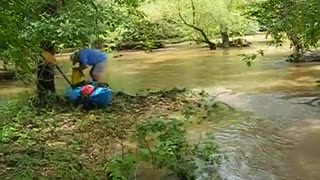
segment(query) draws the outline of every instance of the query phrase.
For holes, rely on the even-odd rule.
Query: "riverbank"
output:
[[[294,64],[283,61],[283,58],[288,56],[291,52],[289,46],[284,45],[283,47],[266,46],[264,35],[245,38],[252,42],[252,46],[245,48],[220,49],[212,51],[197,45],[175,46],[157,50],[151,53],[146,53],[142,51],[123,51],[117,54],[111,54],[103,80],[109,83],[113,90],[120,91],[133,94],[142,90],[150,89],[157,91],[164,89],[168,89],[179,86],[190,89],[197,88],[222,87],[231,89],[237,91],[254,92],[269,91],[267,92],[281,91],[292,92],[309,91],[313,91],[317,90],[315,81],[319,78],[319,63],[308,63]],[[22,83],[16,82],[7,82],[0,85],[0,94],[3,96],[29,90],[33,90],[34,86],[26,86]],[[69,78],[71,74],[71,63],[69,63],[69,54],[57,54],[58,65]],[[264,56],[256,59],[249,69],[242,60],[240,54],[250,54],[256,52],[261,49],[264,50]],[[56,86],[59,91],[65,91],[67,84],[60,74],[57,71],[56,82]],[[113,55],[119,56],[115,59]]]
[[[1,179],[29,179],[36,178],[89,179],[106,179],[107,173],[105,168],[111,155],[116,152],[123,150],[123,142],[127,141],[129,136],[133,132],[136,125],[143,122],[147,122],[156,118],[165,119],[184,117],[195,120],[191,124],[207,120],[213,118],[212,113],[218,112],[213,108],[214,102],[213,100],[210,107],[207,103],[207,96],[205,93],[193,92],[184,90],[174,89],[173,90],[154,93],[149,93],[145,95],[133,96],[122,93],[116,93],[113,98],[113,105],[107,109],[87,112],[67,106],[63,106],[61,101],[59,107],[54,105],[48,109],[40,110],[28,105],[29,99],[20,100],[14,99],[2,102],[0,106],[1,118],[0,144]],[[191,139],[197,139],[196,136]]]

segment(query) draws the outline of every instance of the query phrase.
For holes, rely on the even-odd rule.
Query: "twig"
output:
[[[156,165],[154,164],[156,164],[154,155],[152,151],[148,145],[145,139],[143,137],[143,142],[145,146],[149,152],[151,156],[153,167],[155,172],[156,168]]]
[[[121,141],[121,145],[120,143],[121,147],[121,155],[123,159],[124,157],[124,147],[123,138]]]
[[[136,180],[137,178],[137,168],[138,170],[137,166],[138,165],[135,166],[134,179]],[[137,163],[138,155],[138,148],[136,148],[136,152],[135,153],[136,157],[136,161]]]
[[[195,15],[196,16],[194,1],[193,0],[189,0],[191,1],[192,10],[193,18],[193,25],[196,25]]]

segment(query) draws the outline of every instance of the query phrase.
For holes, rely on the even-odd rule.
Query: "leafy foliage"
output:
[[[196,179],[197,173],[196,173],[198,169],[210,166],[213,170],[211,173],[212,176],[217,177],[217,173],[215,170],[220,163],[221,157],[219,154],[218,148],[212,141],[199,141],[199,143],[195,145],[188,144],[186,137],[186,132],[184,128],[184,123],[175,119],[163,120],[165,119],[155,119],[138,125],[136,129],[136,137],[138,141],[138,148],[135,153],[124,154],[113,157],[107,165],[107,171],[109,171],[111,179],[127,179],[133,175],[138,163],[145,162],[151,163],[152,166],[157,169],[166,169],[172,172],[181,179]],[[198,167],[196,163],[198,161],[206,162],[204,167]],[[149,142],[151,137],[153,137],[153,142]]]
[[[135,170],[135,166],[137,162],[137,156],[130,154],[125,154],[119,155],[117,154],[113,156],[112,157],[108,163],[106,168],[107,168],[109,180],[110,179],[125,180],[132,176]]]
[[[242,59],[248,67],[251,67],[254,60],[259,56],[264,56],[264,52],[263,50],[259,50],[255,53],[249,54],[241,54],[239,55],[243,58]]]
[[[264,1],[259,1],[253,5],[249,12],[249,14],[257,20],[261,25],[265,27],[269,35],[274,39],[273,43],[280,44],[285,40],[289,38],[294,51],[293,56],[297,61],[301,60],[301,54],[305,52],[305,49],[313,48],[314,47],[318,47],[319,43],[320,31],[318,27],[320,22],[320,18],[316,15],[320,12],[319,11],[320,2],[315,0],[308,1],[304,0],[294,1],[296,0],[268,0]]]
[[[178,13],[181,12],[182,16],[186,18],[187,22],[191,22],[208,34],[208,38],[212,38],[219,34],[222,28],[235,35],[242,34],[246,34],[250,31],[255,32],[255,21],[249,20],[242,15],[242,12],[247,6],[250,1],[246,0],[236,1],[230,1],[220,0],[214,3],[206,0],[196,1],[194,5],[195,11],[190,8],[190,0],[175,1],[159,0],[154,1],[138,0],[114,0],[106,1],[84,0],[51,0],[47,1],[39,0],[31,0],[21,1],[5,0],[1,2],[0,13],[0,36],[2,40],[0,44],[0,59],[5,61],[17,71],[30,74],[36,65],[42,41],[53,43],[60,49],[67,48],[76,48],[86,46],[91,46],[99,48],[106,48],[109,50],[120,49],[131,44],[135,47],[148,51],[154,48],[163,47],[159,39],[173,38],[192,39],[196,40],[200,38],[199,33],[182,25]]]
[[[208,34],[210,38],[220,35],[220,30],[225,29],[232,34],[237,35],[242,35],[249,34],[256,31],[258,27],[255,21],[253,21],[245,17],[243,13],[244,9],[249,5],[250,1],[245,0],[237,1],[219,0],[214,2],[206,0],[194,1],[194,9],[190,7],[190,0],[171,1],[165,0],[157,0],[155,1],[150,1],[149,3],[145,3],[142,7],[147,16],[151,21],[158,22],[166,22],[175,25],[176,29],[183,29],[179,31],[181,31],[183,36],[188,36],[192,39],[199,39],[201,35],[198,34],[198,32],[183,26],[181,21],[179,17],[179,11],[183,17],[185,17],[186,21],[202,29]]]
[[[54,44],[59,48],[81,47],[94,44],[109,37],[108,43],[115,43],[117,44],[125,42],[132,38],[133,41],[143,41],[147,49],[152,42],[154,29],[148,29],[149,24],[144,19],[144,14],[137,10],[140,1],[121,1],[117,0],[107,1],[83,0],[70,0],[66,1],[60,0],[52,0],[48,1],[36,0],[17,1],[9,0],[5,0],[1,2],[0,13],[1,22],[0,23],[0,36],[2,40],[0,46],[0,58],[6,60],[13,67],[24,72],[31,73],[37,62],[38,56],[41,51],[40,46],[43,42],[49,42]]]
[[[1,2],[1,10],[0,17],[2,21],[0,25],[0,34],[3,44],[0,49],[0,56],[10,62],[14,67],[30,73],[35,66],[40,52],[41,51],[40,46],[42,42],[51,42],[62,48],[67,47],[81,46],[88,42],[92,35],[101,33],[105,26],[106,25],[101,26],[101,21],[105,19],[106,15],[103,6],[97,6],[94,1],[90,0],[52,1],[42,1],[36,0],[18,1],[6,0]]]

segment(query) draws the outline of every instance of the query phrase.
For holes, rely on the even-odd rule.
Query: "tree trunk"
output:
[[[209,49],[212,50],[216,50],[216,44],[211,42],[212,41],[207,41],[209,42],[205,42],[209,45]]]
[[[294,62],[299,62],[303,61],[303,52],[300,46],[301,45],[294,45],[293,55],[292,53],[294,60]]]
[[[222,47],[225,48],[229,48],[230,47],[229,38],[228,32],[221,32],[222,43]]]
[[[304,49],[303,45],[298,38],[295,38],[297,37],[291,34],[291,36],[289,36],[292,44],[291,43],[291,47],[293,47],[293,54],[291,55],[293,59],[294,62],[301,62],[303,59]]]
[[[228,28],[226,28],[222,25],[220,25],[220,31],[222,42],[222,47],[225,48],[229,48],[230,46],[229,36],[228,32]]]
[[[192,23],[195,27],[196,25],[196,14],[194,2],[193,0],[189,0],[191,1],[192,13]]]

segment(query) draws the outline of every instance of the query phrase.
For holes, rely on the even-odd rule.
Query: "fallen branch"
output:
[[[315,98],[311,100],[306,102],[298,103],[296,104],[305,104],[310,106],[314,106],[315,107],[320,105],[320,102],[316,105],[314,104],[313,103],[317,101],[320,101],[320,99],[320,97],[316,97],[318,98]]]

